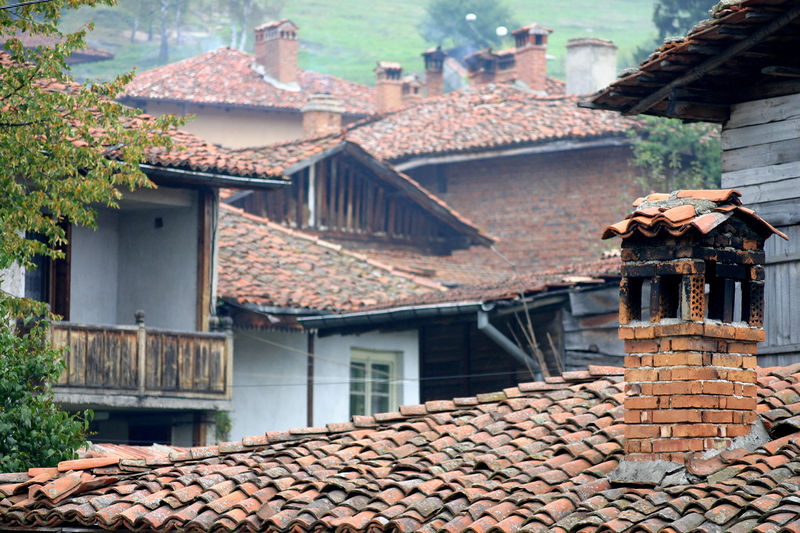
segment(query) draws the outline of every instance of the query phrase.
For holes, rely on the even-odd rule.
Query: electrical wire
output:
[[[399,378],[388,380],[378,380],[356,379],[345,381],[335,381],[321,382],[315,377],[314,385],[347,385],[353,383],[359,383],[376,382],[392,384],[444,380],[483,377],[505,376],[519,373],[517,371],[505,371],[501,372],[471,373],[443,376],[438,376],[415,378]],[[273,387],[296,386],[307,386],[307,381],[295,383],[276,383],[254,384],[234,384],[232,388],[252,388]],[[271,377],[285,380],[286,376],[275,376],[263,375],[266,377]]]
[[[44,3],[52,1],[53,0],[28,0],[30,1],[21,2],[14,4],[4,6],[0,6],[0,10],[6,10],[24,6],[37,4]]]

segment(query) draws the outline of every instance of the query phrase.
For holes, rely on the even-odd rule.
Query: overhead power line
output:
[[[29,5],[44,3],[52,1],[53,0],[28,0],[30,1],[21,2],[14,4],[7,5],[3,6],[0,6],[0,10],[6,10],[15,8],[22,7]]]

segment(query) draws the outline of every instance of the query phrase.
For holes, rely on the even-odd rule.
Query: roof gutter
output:
[[[540,370],[536,361],[527,354],[524,351],[490,323],[488,312],[494,308],[493,304],[478,309],[477,314],[477,328],[485,334],[506,352],[521,364],[527,368],[536,368],[535,376],[537,380],[541,380]]]
[[[147,164],[140,164],[140,168],[149,176],[161,177],[167,179],[175,179],[190,183],[215,186],[238,187],[265,189],[273,189],[290,185],[290,181],[285,179],[277,179],[246,177],[174,168],[164,167]]]
[[[351,326],[361,326],[378,325],[397,320],[421,319],[433,317],[441,317],[476,313],[482,307],[482,301],[466,301],[455,303],[419,305],[415,306],[406,306],[389,309],[341,314],[322,315],[299,318],[298,322],[307,329],[326,329]]]
[[[333,312],[323,310],[308,308],[295,308],[276,306],[266,306],[249,303],[239,303],[224,299],[222,299],[223,304],[259,314],[283,315],[290,316],[325,316]]]
[[[524,155],[550,153],[591,148],[603,148],[625,146],[632,144],[632,140],[624,137],[605,139],[590,141],[576,141],[568,140],[556,141],[544,144],[499,150],[492,150],[473,153],[460,153],[437,156],[423,156],[393,165],[397,170],[404,171],[427,165],[454,163],[501,157],[508,157]]]

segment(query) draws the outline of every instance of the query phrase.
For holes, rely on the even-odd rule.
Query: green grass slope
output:
[[[426,0],[293,0],[286,4],[281,16],[291,19],[300,26],[300,67],[370,84],[374,81],[373,69],[377,60],[400,61],[408,72],[423,72],[421,52],[435,43],[424,42],[416,29],[424,16]],[[505,0],[516,20],[523,24],[538,22],[553,29],[548,54],[555,57],[548,65],[548,74],[563,79],[566,41],[574,37],[592,36],[613,40],[619,47],[619,69],[629,65],[631,55],[636,46],[654,39],[656,32],[651,20],[655,0],[560,0]],[[97,27],[89,38],[90,44],[108,49],[117,55],[113,61],[76,66],[73,72],[81,78],[107,78],[135,67],[141,71],[157,66],[158,41],[146,42],[141,30],[135,43],[130,43],[130,29],[119,13],[110,8],[100,10],[83,10],[66,18],[64,28],[73,29],[92,19]],[[226,44],[226,38],[204,28],[192,28],[190,24],[186,31],[186,44],[170,47],[170,61],[175,61]]]

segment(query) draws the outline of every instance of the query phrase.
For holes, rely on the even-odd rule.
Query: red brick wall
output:
[[[547,47],[543,45],[531,45],[515,50],[516,75],[517,79],[527,84],[530,89],[536,91],[546,91],[546,55]]]
[[[285,83],[297,82],[297,39],[275,38],[271,39],[257,40],[255,44],[255,53],[256,61],[265,67],[267,74],[278,81]]]
[[[444,91],[444,87],[443,72],[435,70],[427,70],[425,74],[425,97],[433,97],[442,95]]]
[[[560,266],[577,261],[597,259],[605,243],[599,239],[603,229],[611,222],[621,219],[630,211],[631,203],[640,193],[634,182],[635,171],[627,164],[630,152],[627,147],[567,151],[554,154],[520,156],[471,161],[457,164],[423,167],[407,171],[424,186],[441,197],[460,213],[501,241],[495,246],[525,273]],[[440,190],[446,179],[446,193]],[[436,175],[440,170],[445,176]]]
[[[398,80],[379,80],[376,81],[376,105],[378,113],[381,113],[398,109],[403,107],[403,98],[402,81]]]
[[[340,132],[342,128],[342,117],[341,113],[321,111],[305,111],[303,114],[303,132],[305,136],[317,136],[333,134]]]

